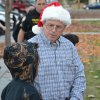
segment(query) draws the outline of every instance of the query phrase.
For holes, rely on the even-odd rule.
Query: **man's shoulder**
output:
[[[32,14],[37,13],[37,12],[35,8],[31,10],[28,12],[28,15]]]
[[[36,42],[40,41],[39,35],[35,35],[35,36],[29,39],[28,42],[33,42],[31,43]]]
[[[66,43],[71,42],[69,40],[62,36],[60,38],[61,41]]]
[[[60,38],[60,42],[61,42],[66,45],[69,46],[67,45],[72,46],[73,46],[72,42],[65,38],[66,37],[61,36]]]

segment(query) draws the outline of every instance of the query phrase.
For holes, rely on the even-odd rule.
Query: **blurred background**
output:
[[[72,24],[65,30],[64,34],[71,33],[75,34],[79,36],[79,42],[76,47],[80,56],[81,59],[85,66],[85,70],[87,82],[87,87],[84,100],[100,100],[100,0],[47,0],[47,4],[48,3],[56,1],[60,2],[66,9],[68,9],[71,15],[72,19]],[[33,0],[0,0],[0,62],[0,93],[5,85],[11,80],[11,78],[7,69],[5,71],[4,68],[5,68],[3,64],[2,63],[3,50],[5,46],[10,45],[15,42],[12,37],[12,34],[17,22],[29,12],[29,10],[34,9],[34,5],[35,1]]]

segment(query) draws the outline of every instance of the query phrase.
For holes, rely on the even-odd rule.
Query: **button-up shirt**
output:
[[[38,43],[39,46],[38,51],[40,59],[40,61],[38,69],[38,74],[35,81],[38,83],[43,100],[65,100],[66,96],[68,98],[70,98],[70,100],[83,100],[83,94],[85,90],[86,86],[86,84],[84,72],[84,67],[79,57],[76,49],[72,43],[68,40],[61,36],[56,42],[57,43],[53,43],[48,40],[44,34],[45,33],[40,33],[42,34],[39,34],[27,41],[35,43],[34,42]]]

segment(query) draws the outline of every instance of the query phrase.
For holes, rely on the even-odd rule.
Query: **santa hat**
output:
[[[69,12],[65,9],[57,2],[53,2],[53,3],[47,5],[43,10],[40,16],[40,19],[37,25],[33,26],[32,29],[33,33],[38,34],[40,33],[43,27],[43,22],[47,20],[54,19],[55,21],[55,19],[60,21],[64,23],[65,25],[69,26],[71,23],[71,17]]]

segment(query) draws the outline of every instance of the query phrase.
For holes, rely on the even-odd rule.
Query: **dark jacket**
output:
[[[2,99],[0,100],[41,100],[41,98],[39,94],[34,86],[30,85],[26,82],[19,80],[15,79],[13,80],[6,86],[2,92],[1,97]]]

